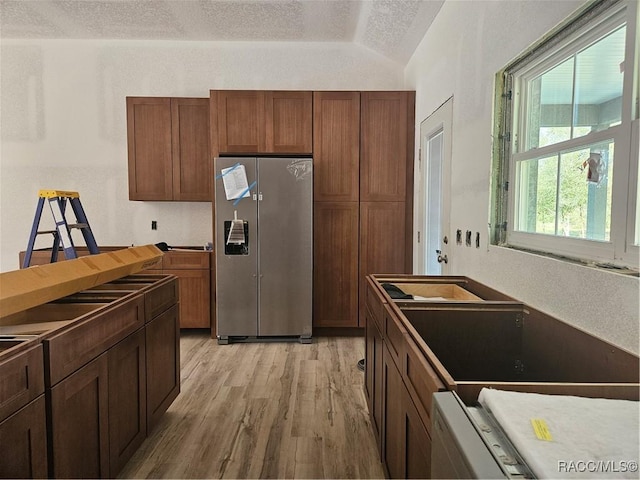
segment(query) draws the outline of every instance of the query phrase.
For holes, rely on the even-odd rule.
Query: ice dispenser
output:
[[[225,255],[249,255],[249,230],[248,221],[235,219],[224,221],[224,235],[227,240],[225,241],[224,250]]]

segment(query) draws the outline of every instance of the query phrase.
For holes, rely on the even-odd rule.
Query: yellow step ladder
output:
[[[38,194],[39,197],[32,228],[23,262],[23,268],[29,267],[37,234],[53,234],[54,239],[51,257],[51,263],[56,263],[60,244],[62,244],[66,259],[76,259],[77,255],[70,231],[73,228],[80,229],[91,254],[98,254],[99,250],[80,200],[78,192],[55,190],[40,190]],[[54,230],[38,230],[44,206],[46,200],[48,201],[56,227]],[[76,224],[68,224],[65,213],[67,200],[71,206],[76,217]]]

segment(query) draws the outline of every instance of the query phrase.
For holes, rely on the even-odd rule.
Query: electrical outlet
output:
[[[151,229],[153,230],[157,230],[157,221],[153,220],[152,219],[151,225]]]
[[[468,230],[465,233],[465,243],[467,247],[469,247],[471,246],[472,238],[472,232]]]

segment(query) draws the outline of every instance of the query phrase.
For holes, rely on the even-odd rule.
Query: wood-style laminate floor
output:
[[[363,390],[364,373],[357,368],[357,361],[364,356],[364,339],[355,337],[317,337],[310,346],[296,343],[250,343],[219,345],[208,336],[208,332],[183,331],[181,342],[181,392],[162,419],[120,474],[121,478],[385,478],[378,457]]]

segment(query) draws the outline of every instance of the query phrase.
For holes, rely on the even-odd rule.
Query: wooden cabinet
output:
[[[402,202],[361,202],[360,207],[360,253],[359,274],[360,296],[360,325],[364,327],[364,306],[366,291],[366,276],[373,273],[404,273],[406,269],[406,260],[407,256],[404,233],[406,227],[405,218],[406,203]]]
[[[351,202],[359,202],[360,162],[360,92],[314,92],[314,117],[313,121],[314,137],[313,148],[314,170],[314,201]]]
[[[359,203],[360,103],[360,92],[314,92],[313,102],[314,160],[314,327],[358,327]]]
[[[247,91],[211,90],[210,95],[210,108],[217,124],[217,148],[211,149],[215,156],[220,153],[283,153],[310,154],[312,150],[312,93],[308,91]]]
[[[363,92],[222,91],[211,90],[210,97],[212,157],[221,154],[256,154],[263,153],[314,154],[314,258],[313,327],[364,327],[364,278],[369,273],[404,273],[412,270],[412,214],[415,91]]]
[[[418,348],[410,337],[403,323],[397,317],[394,311],[378,293],[375,283],[369,277],[365,297],[366,340],[365,345],[365,389],[370,415],[378,443],[381,458],[390,478],[430,478],[431,460],[430,416],[431,408],[431,393],[445,388],[432,368],[417,354]]]
[[[145,333],[144,329],[139,329],[136,333],[132,334],[108,351],[108,388],[109,446],[110,476],[115,476],[131,457],[146,438],[146,376]]]
[[[145,325],[146,348],[146,366],[148,374],[146,379],[147,411],[147,429],[148,433],[155,426],[168,407],[178,395],[180,390],[180,350],[179,346],[180,334],[178,315],[178,305],[174,306],[149,322]]]
[[[361,148],[360,171],[360,200],[364,202],[383,201],[402,202],[406,201],[408,169],[412,170],[413,146],[414,92],[404,91],[395,92],[362,92],[361,101]]]
[[[0,450],[2,457],[0,464],[0,478],[48,478],[47,460],[46,418],[45,413],[45,398],[43,394],[12,415],[0,422]]]
[[[8,338],[0,343],[0,450],[2,457],[0,464],[0,478],[47,478],[47,454],[43,359],[43,348],[39,342],[24,342]]]
[[[103,354],[74,373],[51,389],[51,444],[52,478],[110,478],[109,451],[108,390],[108,366],[107,355]]]
[[[383,370],[382,375],[383,414],[382,412],[383,459],[388,471],[390,478],[405,478],[405,471],[404,430],[403,391],[404,387],[401,375],[390,354],[386,344],[383,344],[382,353]]]
[[[211,252],[181,249],[167,251],[163,256],[161,263],[156,270],[163,274],[175,275],[178,279],[180,304],[180,328],[211,328]]]
[[[403,391],[403,404],[404,438],[403,438],[406,462],[405,465],[405,477],[418,479],[431,478],[431,450],[432,440],[406,388]]]
[[[382,439],[381,434],[382,430],[383,380],[383,363],[382,359],[383,353],[383,343],[382,336],[369,308],[366,308],[365,363],[365,392],[369,411],[373,426],[378,448],[378,452],[382,459]]]
[[[360,313],[359,324],[363,327],[363,300],[365,289],[364,279],[368,274],[385,272],[400,273],[409,273],[412,269],[413,161],[415,92],[407,91],[390,92],[361,92],[360,206]]]
[[[181,201],[212,201],[212,175],[213,169],[209,143],[209,102],[207,98],[171,98],[172,132],[173,188],[172,200]]]
[[[205,98],[131,97],[127,97],[127,125],[129,172],[129,200],[143,200],[210,201],[212,197],[212,167],[210,159],[209,132],[209,101]]]
[[[314,327],[350,327],[357,326],[358,310],[358,227],[358,202],[314,202],[314,268],[313,317]]]

